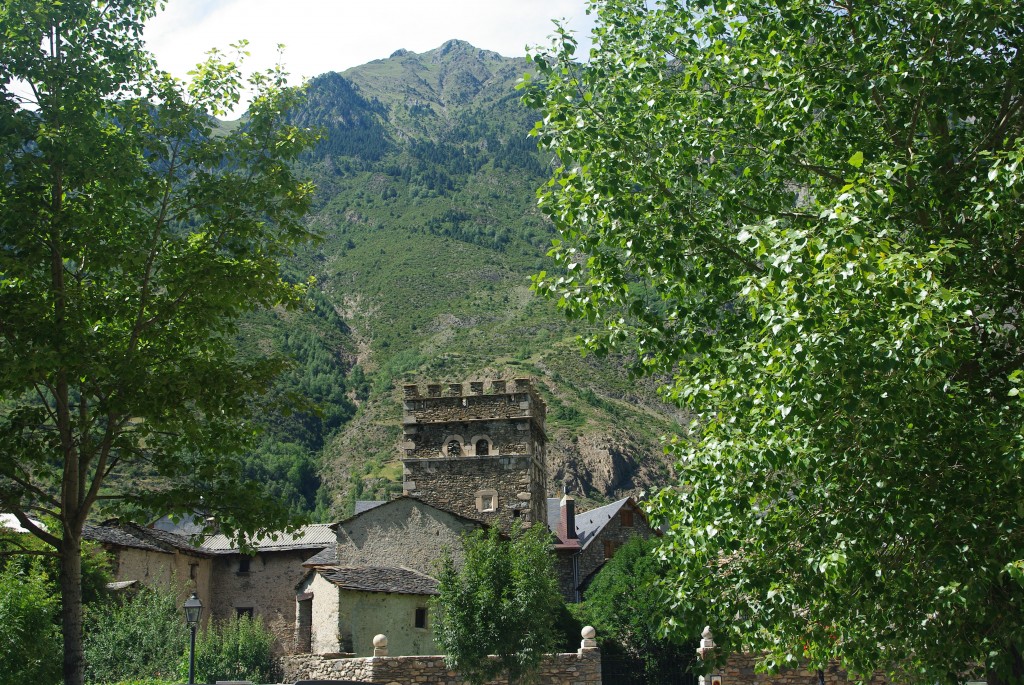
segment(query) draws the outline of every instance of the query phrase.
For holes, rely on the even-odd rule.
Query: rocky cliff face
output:
[[[568,492],[598,499],[612,499],[625,496],[637,496],[663,484],[665,473],[661,451],[655,446],[631,439],[624,430],[613,430],[584,434],[564,442],[560,440],[551,445],[549,451],[548,477],[550,486],[558,492],[564,487]]]

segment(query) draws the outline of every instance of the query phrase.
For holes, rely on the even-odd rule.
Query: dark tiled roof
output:
[[[109,545],[167,553],[181,551],[194,556],[206,557],[211,556],[208,552],[190,544],[187,538],[166,531],[150,529],[135,524],[112,521],[98,526],[86,525],[83,531],[83,538]]]
[[[576,512],[575,517],[575,525],[578,538],[581,547],[586,547],[600,532],[603,528],[622,508],[631,499],[625,498],[612,503],[584,512]],[[557,532],[561,517],[560,498],[547,498],[546,502],[547,508],[547,521],[549,528]]]
[[[470,518],[444,508],[434,506],[417,498],[406,495],[403,495],[381,503],[376,506],[367,508],[361,512],[357,510],[352,516],[338,523],[331,524],[332,528],[336,529],[339,525],[350,522],[359,517],[365,515],[369,512],[379,509],[385,506],[396,506],[398,503],[407,501],[414,502],[422,506],[443,512],[463,522],[474,524],[480,526],[485,525],[479,520]]]
[[[387,501],[377,501],[355,500],[354,515],[359,514],[387,503]]]
[[[582,513],[577,513],[575,517],[577,533],[581,547],[586,547],[600,532],[604,527],[623,507],[630,499],[626,498]]]
[[[183,516],[176,522],[169,516],[164,516],[150,524],[149,528],[174,533],[185,537],[202,536],[207,532],[206,527],[206,517],[201,514],[194,512]]]
[[[359,591],[419,595],[438,595],[437,581],[429,576],[409,569],[388,567],[365,567],[336,567],[319,569],[319,573],[327,580],[343,589]]]
[[[338,564],[337,549],[337,545],[332,545],[322,550],[315,555],[304,562],[302,566],[334,566]]]

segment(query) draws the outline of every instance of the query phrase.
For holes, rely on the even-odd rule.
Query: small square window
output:
[[[196,580],[198,577],[198,563],[189,563],[189,576],[190,580]]]
[[[624,527],[631,527],[634,525],[633,520],[633,511],[629,509],[624,509],[620,512],[621,520],[621,525]]]
[[[493,512],[497,510],[498,506],[498,494],[496,490],[491,489],[489,490],[481,490],[476,493],[476,507],[479,512]]]
[[[248,573],[250,570],[250,564],[251,558],[244,556],[239,559],[238,568],[238,573]]]
[[[614,554],[615,548],[613,542],[606,539],[603,543],[604,559],[611,559]]]
[[[236,615],[238,618],[247,617],[250,619],[252,619],[254,615],[254,607],[236,607]]]
[[[423,607],[415,609],[415,627],[425,629],[427,626],[427,608],[421,608]]]

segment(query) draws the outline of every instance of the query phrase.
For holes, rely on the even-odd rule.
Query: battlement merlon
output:
[[[529,378],[517,378],[509,381],[499,379],[488,381],[472,381],[468,383],[428,384],[422,387],[414,384],[404,386],[403,425],[420,425],[438,423],[485,421],[499,419],[529,419],[543,435],[546,415],[546,405]]]

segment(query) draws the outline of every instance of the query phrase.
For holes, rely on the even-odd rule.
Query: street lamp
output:
[[[188,681],[189,685],[194,685],[195,665],[195,644],[197,628],[199,623],[203,607],[202,603],[197,596],[196,592],[192,592],[191,597],[185,600],[184,607],[186,622],[190,629],[190,645],[189,660]]]

